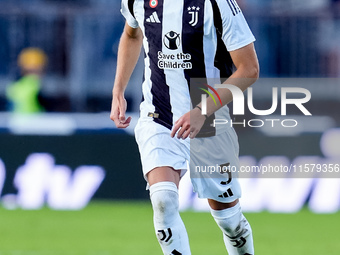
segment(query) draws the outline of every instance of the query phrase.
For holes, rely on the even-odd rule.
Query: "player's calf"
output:
[[[169,182],[158,182],[160,183],[153,184],[150,188],[150,196],[154,213],[154,225],[157,237],[162,249],[164,254],[169,255],[191,255],[187,233],[184,225],[179,214],[178,207],[178,192],[177,187],[175,183]]]
[[[224,239],[225,244],[228,251],[229,255],[254,255],[254,249],[253,244],[252,231],[250,225],[242,213],[240,205],[239,203],[233,207],[222,210],[212,210],[211,208],[211,213],[223,233]]]

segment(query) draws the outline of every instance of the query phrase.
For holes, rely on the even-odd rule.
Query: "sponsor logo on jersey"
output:
[[[161,23],[161,22],[156,11],[151,14],[153,15],[150,15],[150,17],[146,19],[146,22],[149,23]]]
[[[193,27],[197,25],[199,19],[199,15],[200,7],[199,7],[191,6],[193,7],[188,7],[188,12],[191,16],[191,21],[188,23]]]
[[[158,68],[163,69],[192,69],[192,64],[190,61],[191,59],[191,55],[183,52],[174,54],[170,54],[159,51],[158,54]]]
[[[180,34],[177,33],[173,31],[171,31],[166,34],[165,35],[163,40],[166,47],[171,50],[177,50],[180,45]]]
[[[158,68],[163,69],[192,69],[191,54],[176,51],[175,53],[171,53],[170,54],[168,50],[163,51],[159,51],[158,54]],[[179,49],[181,44],[181,37],[179,33],[172,31],[170,31],[164,35],[163,42],[165,47],[171,51],[174,51]]]
[[[158,5],[158,0],[150,0],[149,4],[151,8],[156,8]]]

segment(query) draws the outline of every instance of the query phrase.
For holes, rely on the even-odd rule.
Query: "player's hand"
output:
[[[185,139],[189,137],[192,139],[195,138],[198,133],[202,127],[204,123],[206,118],[202,115],[200,110],[198,108],[194,108],[194,109],[184,115],[176,121],[171,133],[171,137],[175,137],[177,132],[177,138],[180,139]]]
[[[125,112],[126,114],[127,103],[123,95],[116,95],[114,94],[112,99],[112,103],[111,110],[110,119],[114,121],[117,128],[124,128],[128,127],[131,121],[131,117],[128,117],[126,120]]]

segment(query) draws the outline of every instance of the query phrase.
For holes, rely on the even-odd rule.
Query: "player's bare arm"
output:
[[[112,94],[112,102],[110,118],[114,121],[117,128],[125,128],[129,126],[131,119],[131,117],[126,118],[125,113],[126,113],[127,103],[125,99],[124,94],[126,88],[129,80],[138,60],[140,54],[142,43],[143,36],[140,28],[133,28],[126,24],[123,33],[121,37],[119,46],[118,51],[118,55],[116,75],[113,89]]]
[[[254,83],[258,79],[259,75],[259,65],[258,60],[255,49],[253,43],[237,50],[230,52],[231,57],[236,68],[236,71],[223,83],[238,86],[243,92]],[[221,98],[223,106],[229,103],[232,101],[232,93],[227,89],[221,88],[223,89],[216,89]],[[209,116],[221,108],[222,106],[220,105],[215,106],[215,104],[210,96],[207,100],[207,116]]]
[[[253,84],[258,78],[259,74],[259,65],[256,53],[254,47],[253,43],[237,50],[230,52],[233,62],[237,70],[223,83],[234,85],[238,87],[243,91]],[[201,110],[197,107],[196,107],[187,113],[177,120],[172,130],[171,135],[174,138],[177,132],[177,138],[187,139],[187,137],[194,138],[198,134],[204,123],[206,117],[201,114]],[[221,98],[223,107],[224,106],[232,101],[232,95],[230,91],[226,89],[218,89],[217,91]],[[218,110],[222,107],[221,105],[216,105],[210,96],[207,100],[207,116],[209,116]]]

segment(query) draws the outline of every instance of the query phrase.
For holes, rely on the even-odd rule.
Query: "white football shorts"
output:
[[[204,138],[187,139],[185,140],[170,137],[171,131],[165,127],[156,123],[150,118],[140,118],[135,128],[135,136],[139,148],[144,177],[147,182],[146,174],[157,167],[168,166],[181,171],[181,178],[190,167],[190,175],[194,190],[200,198],[208,198],[225,203],[232,202],[241,197],[241,189],[237,177],[233,172],[237,172],[239,169],[238,150],[239,151],[237,136],[233,128],[226,128],[227,131],[215,136]]]

